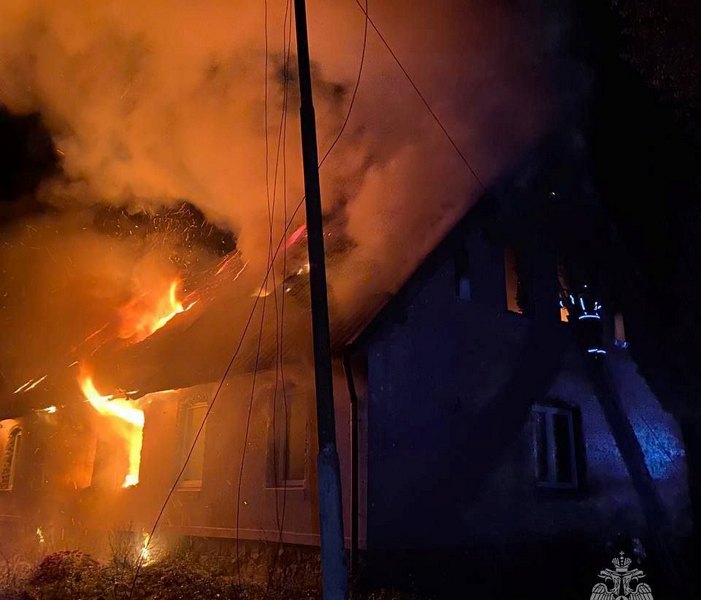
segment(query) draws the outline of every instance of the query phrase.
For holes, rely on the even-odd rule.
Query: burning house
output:
[[[381,298],[347,320],[334,315],[334,387],[347,545],[366,552],[372,572],[400,584],[408,569],[420,580],[422,565],[431,564],[431,585],[435,590],[435,557],[460,561],[465,589],[497,597],[502,590],[488,572],[530,581],[537,555],[543,555],[543,569],[558,565],[563,581],[592,574],[609,541],[622,533],[652,554],[676,551],[690,533],[685,455],[677,425],[647,386],[628,353],[621,314],[614,313],[615,292],[582,284],[582,269],[558,267],[558,255],[568,257],[568,245],[550,231],[543,216],[558,208],[554,193],[540,200],[537,184],[514,177],[520,185],[500,190],[500,197],[517,196],[517,204],[487,198],[456,225],[389,302]],[[316,491],[316,427],[312,368],[303,328],[282,339],[271,315],[265,320],[265,303],[288,302],[288,315],[305,309],[304,229],[287,237],[291,259],[287,276],[248,292],[255,335],[241,338],[231,362],[214,365],[200,349],[219,342],[212,331],[219,303],[228,303],[226,286],[244,281],[245,266],[234,254],[225,256],[202,286],[184,293],[178,280],[164,284],[156,299],[127,303],[116,326],[118,341],[94,342],[87,359],[61,372],[25,382],[3,406],[0,511],[5,529],[21,536],[41,530],[43,544],[92,547],[100,532],[131,530],[148,534],[158,519],[154,547],[180,539],[199,540],[231,557],[239,541],[312,548],[320,543]],[[162,360],[174,344],[189,347],[163,369]],[[580,219],[581,239],[590,239],[593,230]]]
[[[323,176],[335,405],[346,539],[354,567],[364,552],[370,577],[401,584],[408,578],[440,594],[442,586],[488,597],[514,597],[513,584],[538,586],[545,576],[562,589],[597,572],[610,539],[626,535],[640,560],[654,555],[661,580],[684,566],[676,556],[691,531],[685,452],[677,424],[647,385],[627,350],[623,309],[606,258],[611,248],[586,171],[569,123],[550,122],[559,100],[551,90],[561,23],[538,3],[523,10],[497,2],[493,13],[458,1],[440,15],[429,2],[416,4],[432,40],[430,53],[418,51],[412,31],[406,36],[421,71],[453,83],[440,108],[447,130],[422,98],[417,109],[395,90],[406,83],[391,54],[364,64],[368,20],[323,1],[311,20],[312,38],[321,60],[314,70],[321,144],[342,158]],[[0,101],[18,114],[41,113],[52,135],[55,175],[36,190],[38,208],[4,228],[2,316],[9,342],[0,346],[0,545],[35,550],[78,548],[104,555],[113,537],[126,533],[135,553],[149,561],[183,541],[217,554],[229,568],[251,557],[250,548],[314,555],[319,542],[316,424],[305,229],[297,215],[302,199],[298,144],[286,138],[298,99],[290,60],[291,18],[282,3],[259,15],[248,6],[126,3],[80,11],[46,1],[27,8],[18,0],[1,16]],[[365,30],[360,68],[340,59],[337,46]],[[390,3],[376,9],[389,28],[401,23]],[[515,53],[494,42],[504,39],[524,50]],[[464,155],[479,155],[479,177]],[[373,97],[356,97],[361,78]],[[454,61],[421,62],[436,53]],[[554,129],[567,141],[542,138]]]

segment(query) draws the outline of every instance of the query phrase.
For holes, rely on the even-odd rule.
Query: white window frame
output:
[[[532,412],[543,416],[545,431],[545,449],[547,461],[547,479],[541,479],[538,472],[539,462],[539,449],[540,441],[537,435],[537,430],[534,423],[533,429],[534,451],[534,471],[536,486],[540,488],[559,489],[578,489],[580,477],[577,456],[577,441],[575,436],[574,415],[574,409],[543,404],[537,404],[533,406]],[[569,448],[571,471],[571,481],[557,481],[557,475],[556,442],[554,426],[554,418],[557,414],[563,416],[567,419],[569,436]]]
[[[208,403],[204,400],[189,400],[182,403],[180,408],[179,429],[179,460],[178,469],[182,469],[185,460],[189,452],[194,439],[190,439],[188,432],[192,431],[195,433],[200,424],[198,423],[193,426],[192,419],[192,415],[196,409],[205,408],[205,416]],[[178,489],[188,491],[199,491],[202,489],[205,465],[203,460],[202,473],[200,479],[184,479],[187,469],[183,470],[183,474],[178,483]],[[206,459],[206,437],[207,423],[205,422],[197,442],[203,445],[204,458]]]

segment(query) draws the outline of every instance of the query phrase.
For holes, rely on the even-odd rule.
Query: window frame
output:
[[[176,467],[177,471],[183,468],[184,462],[189,452],[200,424],[193,424],[192,414],[199,408],[205,408],[204,418],[206,418],[206,411],[209,405],[206,399],[197,397],[185,400],[180,403],[178,421],[178,463]],[[200,492],[203,486],[206,461],[206,449],[207,423],[205,422],[197,443],[203,445],[202,451],[203,455],[202,468],[199,479],[186,479],[187,468],[183,469],[182,474],[178,482],[177,489],[183,491]],[[192,436],[188,435],[192,431]]]
[[[533,427],[532,437],[533,443],[533,457],[534,479],[536,488],[543,490],[566,491],[583,491],[585,479],[584,442],[581,427],[581,413],[579,407],[557,400],[534,403],[531,410]],[[567,420],[569,464],[571,472],[568,480],[557,480],[557,445],[554,421],[555,415],[564,416]],[[546,478],[542,478],[539,472],[540,447],[541,443],[536,425],[536,417],[539,413],[543,416],[545,428],[545,448],[547,465]]]
[[[503,249],[504,285],[504,307],[507,313],[526,317],[531,316],[533,311],[532,284],[532,279],[526,254],[523,248],[518,245],[505,245]]]
[[[3,448],[2,463],[0,466],[0,492],[12,492],[14,488],[17,469],[17,465],[20,449],[22,442],[23,433],[21,425],[15,425],[8,431],[7,440]],[[6,467],[9,471],[6,484],[3,483],[4,475]],[[13,443],[11,455],[8,462],[8,449]],[[9,467],[6,466],[9,461]]]
[[[285,411],[288,420],[290,417],[289,402],[298,402],[304,415],[304,452],[303,479],[278,479],[280,467],[276,461],[277,449],[272,417],[268,423],[265,489],[283,489],[290,490],[306,488],[309,477],[310,431],[309,403],[303,390],[293,385],[287,384],[285,391],[279,386],[277,397],[285,393],[285,400],[289,409]],[[278,410],[278,404],[281,400],[274,398],[272,410]],[[285,423],[286,433],[290,430],[290,421]],[[285,456],[289,450],[289,445],[287,450],[279,454]],[[268,389],[273,395],[273,386]],[[287,440],[288,432],[284,438]]]

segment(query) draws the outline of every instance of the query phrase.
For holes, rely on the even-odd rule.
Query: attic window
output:
[[[462,301],[470,301],[472,297],[470,274],[469,251],[466,244],[466,240],[462,240],[462,242],[456,250],[454,257],[455,277],[455,289],[457,298]]]
[[[614,345],[618,348],[624,349],[628,347],[628,343],[626,339],[624,321],[622,313],[616,313],[614,320]]]
[[[523,258],[518,250],[513,247],[506,247],[504,251],[505,281],[506,307],[509,312],[520,314],[526,314],[528,306],[528,295],[527,282],[524,269],[524,263]]]
[[[562,257],[558,257],[557,266],[557,270],[558,286],[560,298],[560,318],[561,322],[565,323],[569,322],[570,313],[567,307],[567,303],[565,300],[569,292],[570,287],[567,279],[565,267],[561,258]]]
[[[20,427],[15,426],[9,432],[2,456],[2,467],[0,471],[0,490],[5,491],[10,491],[13,489],[16,471],[17,459],[21,443],[22,431]]]
[[[583,444],[579,422],[579,414],[577,409],[562,402],[535,404],[532,410],[534,429],[534,452],[536,485],[540,488],[565,489],[576,489],[580,486],[581,476],[580,469]]]

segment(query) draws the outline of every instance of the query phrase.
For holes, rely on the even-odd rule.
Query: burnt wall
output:
[[[285,365],[286,386],[305,422],[294,429],[296,449],[303,454],[302,476],[292,484],[283,485],[271,473],[272,399],[275,386],[275,372],[259,371],[254,385],[251,373],[228,378],[202,432],[201,483],[189,482],[172,487],[191,443],[184,418],[188,406],[209,402],[214,395],[215,383],[145,396],[141,402],[145,417],[138,486],[122,489],[127,453],[100,428],[103,424],[87,403],[60,406],[55,414],[33,413],[19,420],[3,422],[7,428],[20,424],[23,436],[12,490],[0,490],[0,526],[5,540],[12,538],[11,549],[50,550],[75,547],[100,554],[110,553],[110,540],[117,531],[133,531],[138,536],[150,530],[168,494],[171,494],[156,533],[166,545],[172,545],[178,537],[241,538],[275,544],[280,540],[289,544],[317,545],[319,532],[316,469],[317,440],[312,368],[305,364]],[[338,442],[341,466],[347,536],[350,530],[350,408],[345,377],[339,360],[334,366]],[[277,386],[277,428],[284,427],[282,385]],[[355,382],[362,394],[364,389],[362,372]],[[44,540],[40,549],[36,531],[40,527]],[[361,532],[365,526],[361,516]]]

